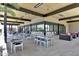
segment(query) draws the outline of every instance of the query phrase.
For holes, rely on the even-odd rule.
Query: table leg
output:
[[[12,42],[10,42],[11,48],[11,52],[12,54],[12,50],[13,46],[12,48]]]

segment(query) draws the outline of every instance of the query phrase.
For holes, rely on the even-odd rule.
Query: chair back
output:
[[[52,35],[52,32],[47,32],[46,35],[46,37],[50,38],[54,37]]]

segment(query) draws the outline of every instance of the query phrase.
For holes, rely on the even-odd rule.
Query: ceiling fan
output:
[[[33,7],[36,8],[37,8],[41,6],[42,5],[44,4],[42,3],[38,3]]]

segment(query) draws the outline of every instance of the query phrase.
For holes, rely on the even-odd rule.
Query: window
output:
[[[29,32],[29,26],[25,26],[24,31],[26,34],[28,30]]]
[[[46,31],[54,32],[53,31],[53,23],[47,22],[46,23],[45,28],[46,26]]]
[[[45,29],[47,33],[48,30],[49,32],[49,25],[47,23],[45,27],[47,28]]]
[[[53,25],[49,25],[49,31],[52,32],[53,32]]]
[[[58,24],[54,24],[54,31],[57,35],[58,33]]]
[[[37,31],[44,31],[44,24],[40,24],[38,25],[37,26]]]
[[[65,33],[65,26],[63,25],[59,25],[59,33]]]
[[[36,25],[32,25],[32,31],[36,31]]]
[[[63,24],[53,23],[52,22],[46,22],[44,23],[44,21],[43,22],[39,22],[39,23],[31,24],[27,26],[26,25],[24,29],[25,29],[25,32],[27,32],[27,31],[34,31],[34,32],[37,31],[37,32],[48,32],[49,31],[49,32],[55,32],[56,34],[59,34],[59,33],[64,33],[66,30],[65,30],[65,26]],[[47,24],[45,25],[45,29],[44,29],[44,24]],[[45,31],[44,30],[45,30]]]

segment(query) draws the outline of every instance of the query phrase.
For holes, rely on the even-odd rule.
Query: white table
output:
[[[45,46],[47,47],[48,47],[48,42],[52,40],[51,39],[45,36],[36,36],[37,40],[40,40],[40,44],[43,43],[44,43]],[[45,45],[45,44],[46,44],[47,45]]]

